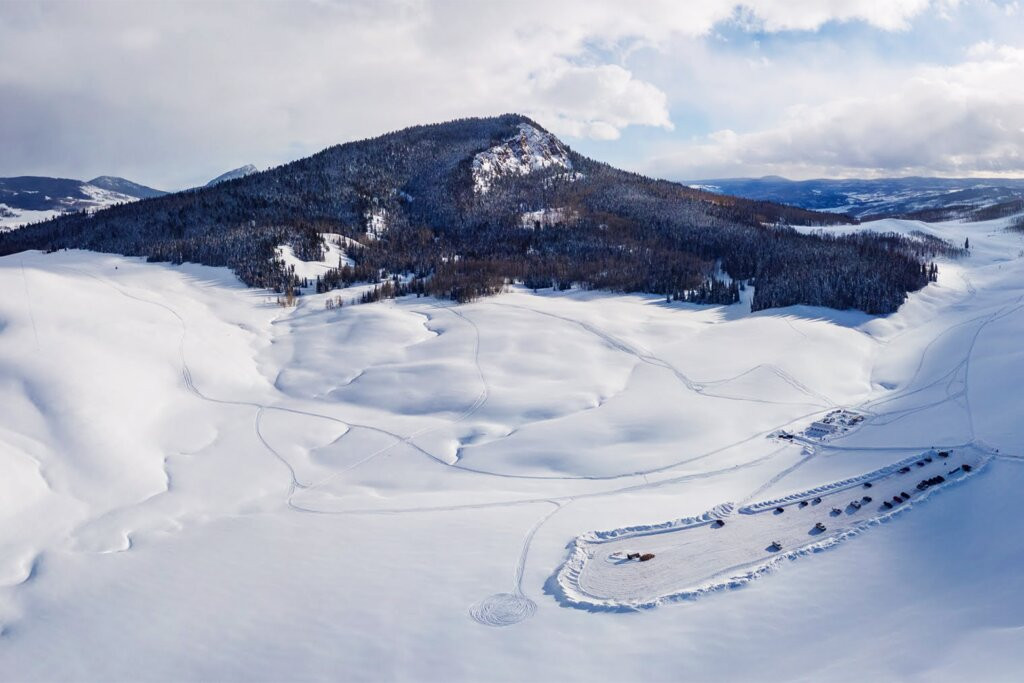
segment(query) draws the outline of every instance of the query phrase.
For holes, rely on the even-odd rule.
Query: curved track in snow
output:
[[[697,381],[688,376],[668,361],[656,355],[644,348],[635,346],[592,324],[573,318],[514,304],[486,302],[490,305],[518,309],[545,316],[578,326],[601,339],[610,347],[632,356],[642,362],[671,372],[688,390],[703,395],[728,400],[758,403],[781,404],[787,405],[791,403],[754,398],[737,397],[708,391],[708,387],[737,379],[762,367],[767,368],[800,392],[823,402],[825,407],[834,407],[836,404],[825,396],[811,390],[776,365],[758,365],[733,377],[719,380]],[[813,403],[804,404],[795,405],[817,405]]]
[[[537,608],[536,603],[524,594],[523,587],[523,577],[530,546],[536,533],[550,518],[567,504],[554,500],[548,500],[555,508],[542,517],[528,532],[515,567],[513,581],[514,593],[496,593],[485,598],[471,606],[469,612],[473,619],[484,625],[502,627],[514,624],[533,616]]]

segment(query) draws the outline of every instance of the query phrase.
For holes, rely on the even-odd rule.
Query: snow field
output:
[[[295,309],[280,309],[268,293],[243,289],[225,270],[160,264],[84,252],[26,253],[0,259],[0,406],[0,670],[19,680],[90,679],[176,680],[603,679],[644,676],[654,680],[792,678],[937,680],[968,669],[994,680],[1012,678],[1020,646],[1022,534],[1016,533],[1016,498],[1024,479],[1019,417],[1022,239],[995,224],[932,225],[931,230],[974,244],[970,257],[941,265],[940,279],[887,318],[801,307],[757,313],[745,308],[664,304],[660,298],[587,292],[530,293],[521,289],[461,307],[423,298],[325,310],[322,295],[304,295]],[[950,486],[887,525],[843,513],[844,524],[874,528],[835,551],[774,564],[771,578],[700,600],[633,615],[566,609],[555,575],[571,554],[570,542],[588,530],[671,525],[731,500],[740,508],[874,473],[935,446],[992,459],[966,486]],[[633,582],[625,599],[612,580],[603,600],[644,602],[757,569],[770,553],[749,555],[752,538],[801,549],[807,510],[790,503],[782,515],[731,513],[724,528],[658,533],[656,542],[708,532],[729,539],[700,567],[671,559],[671,543],[642,569],[674,571]],[[864,426],[810,449],[765,437],[782,428],[794,434],[837,407],[868,415]]]

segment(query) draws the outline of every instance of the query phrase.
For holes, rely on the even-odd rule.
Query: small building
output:
[[[805,430],[805,434],[807,437],[819,439],[834,434],[837,430],[837,425],[823,422],[814,422]]]

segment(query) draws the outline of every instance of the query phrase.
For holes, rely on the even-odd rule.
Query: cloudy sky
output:
[[[586,155],[673,180],[775,174],[796,178],[928,175],[1024,175],[1024,3],[1014,0],[655,0],[616,2],[597,0],[296,0],[276,2],[0,0],[0,175],[52,175],[87,179],[100,174],[121,175],[165,190],[186,187],[248,162],[264,167],[301,157],[334,143],[367,137],[413,124],[514,111],[527,113]]]

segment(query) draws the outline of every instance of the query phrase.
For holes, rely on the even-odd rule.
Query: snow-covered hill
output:
[[[89,212],[140,199],[158,197],[168,193],[115,176],[100,176],[88,181],[70,179],[30,176],[8,178],[0,178],[0,230],[8,230],[49,219],[64,213],[84,210]],[[227,172],[209,181],[207,186],[256,173],[258,169],[251,164]]]
[[[215,185],[226,181],[244,177],[258,172],[258,169],[254,165],[248,164],[243,166],[226,172],[214,178],[205,184],[207,187]]]
[[[80,251],[32,252],[0,257],[0,366],[0,671],[10,680],[763,680],[1015,680],[1024,623],[1024,529],[1017,506],[1024,480],[1020,387],[1024,379],[1024,235],[1004,230],[1008,222],[926,224],[893,220],[875,226],[908,233],[919,228],[972,247],[969,256],[940,262],[940,277],[887,317],[801,306],[749,313],[750,291],[732,307],[665,304],[663,297],[520,289],[463,306],[424,297],[353,306],[365,286],[301,296],[296,308],[281,308],[269,292],[243,288],[226,269],[170,265]],[[602,570],[583,579],[605,602],[571,601],[558,577],[583,542],[616,537],[625,552],[655,552],[645,564],[594,554]],[[890,499],[908,476],[906,512],[877,514],[872,507],[826,516],[821,539],[812,533],[819,510],[876,494]],[[823,441],[805,430],[841,406],[866,419]],[[305,278],[345,257],[335,236],[326,262],[304,265],[285,247],[276,253]],[[727,587],[678,604],[661,603],[710,577]],[[942,467],[948,480],[926,490],[914,485]],[[976,465],[968,478],[948,471],[963,463]],[[634,603],[663,605],[634,613],[621,588]],[[703,526],[672,532],[711,511]]]
[[[88,182],[70,179],[29,176],[0,178],[0,230],[13,229],[32,223],[48,219],[66,212],[83,211],[93,211],[117,204],[130,202],[142,198],[159,196],[167,193],[120,178],[111,176],[100,176]]]
[[[116,176],[100,176],[88,181],[88,184],[103,189],[139,199],[161,196],[168,193],[163,191],[154,189]]]

